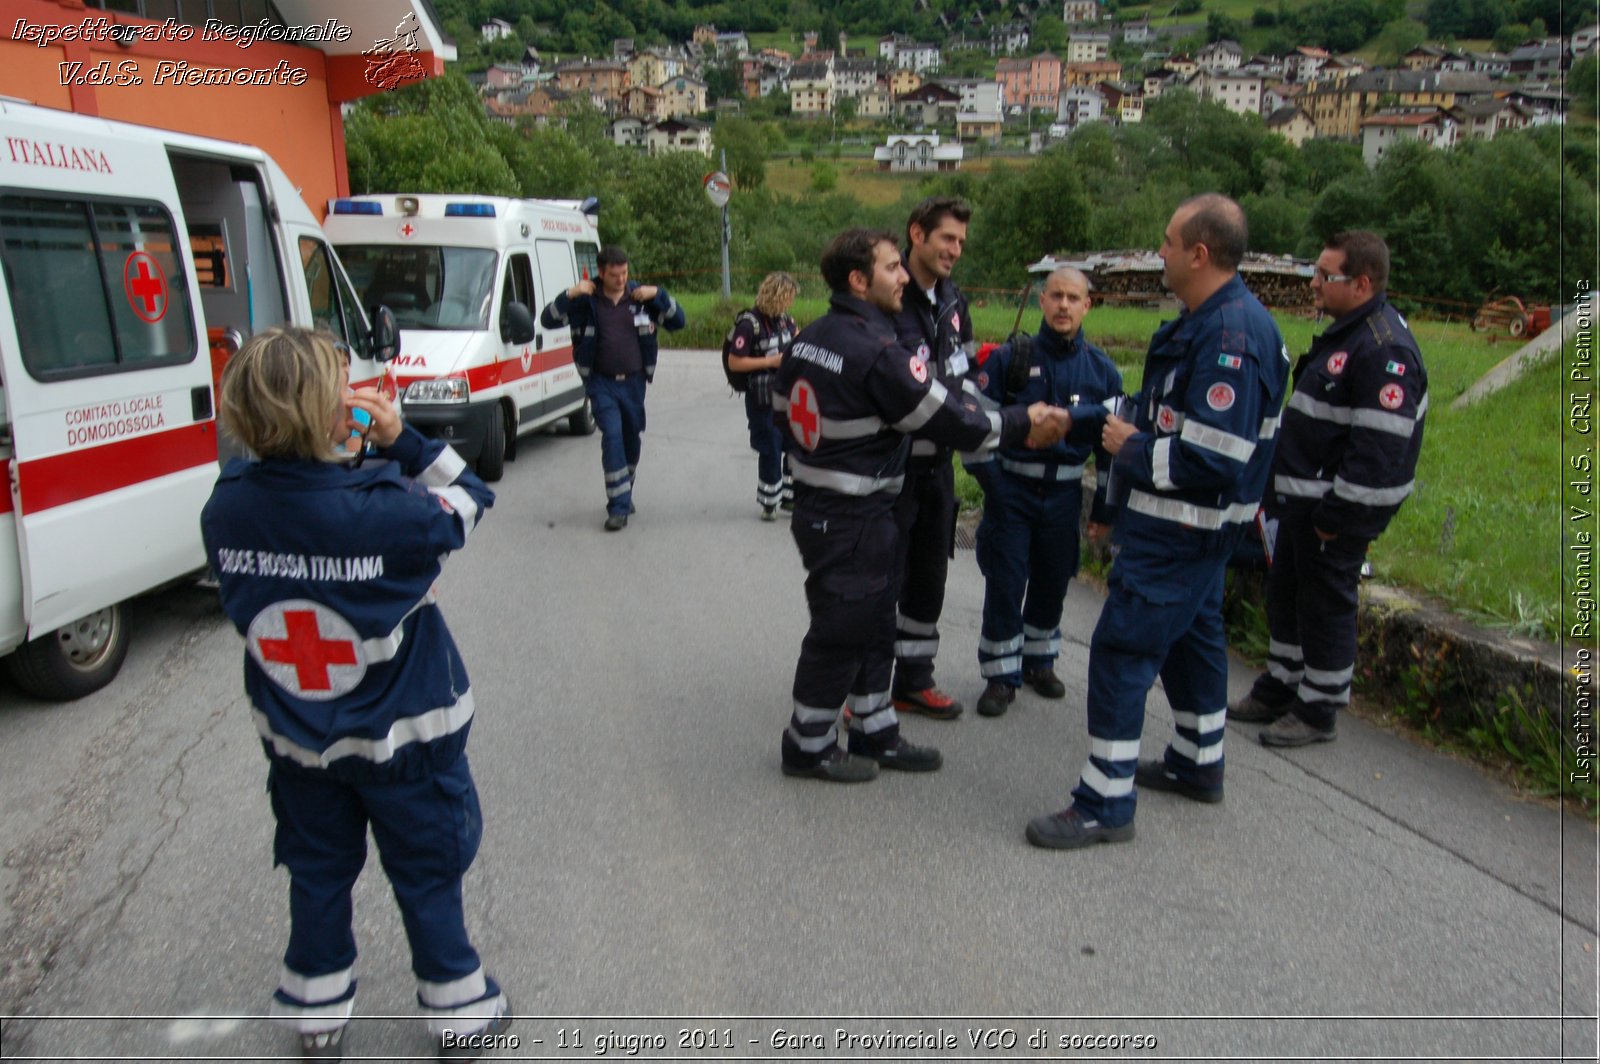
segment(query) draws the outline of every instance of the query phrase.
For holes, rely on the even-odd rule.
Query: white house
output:
[[[1080,63],[1104,61],[1108,58],[1111,38],[1109,33],[1077,31],[1069,35],[1066,61],[1070,63]]]
[[[487,42],[492,42],[515,35],[515,27],[509,22],[500,18],[489,18],[478,27],[483,40]]]
[[[1222,72],[1236,70],[1244,63],[1244,51],[1237,41],[1221,40],[1206,45],[1196,53],[1195,59],[1200,67],[1215,72]]]
[[[1215,72],[1203,69],[1192,76],[1188,84],[1189,89],[1202,98],[1219,102],[1229,110],[1239,114],[1261,114],[1264,81],[1260,76],[1235,73]]]
[[[962,144],[941,144],[938,134],[890,135],[885,145],[874,149],[874,159],[880,171],[911,172],[957,170],[965,154]]]
[[[1448,113],[1436,107],[1422,108],[1392,108],[1382,110],[1361,122],[1363,160],[1370,170],[1397,144],[1406,141],[1420,141],[1438,149],[1453,147],[1457,140],[1458,124]]]

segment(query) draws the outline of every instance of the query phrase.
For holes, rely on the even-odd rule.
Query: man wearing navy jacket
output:
[[[607,498],[606,531],[618,531],[625,528],[634,509],[632,495],[645,426],[645,391],[655,374],[658,351],[658,329],[679,330],[685,325],[684,313],[664,288],[630,281],[628,257],[623,249],[611,244],[601,249],[598,258],[600,285],[587,278],[559,294],[543,310],[540,321],[548,329],[571,325],[574,363],[582,376],[602,438],[602,458]]]
[[[1370,543],[1383,532],[1413,487],[1427,405],[1427,377],[1417,344],[1404,318],[1385,299],[1390,254],[1381,236],[1354,230],[1332,236],[1319,257],[1311,282],[1316,307],[1336,317],[1296,365],[1294,391],[1284,415],[1265,509],[1278,523],[1266,597],[1270,640],[1267,667],[1248,696],[1228,707],[1230,720],[1271,723],[1258,736],[1265,746],[1301,746],[1335,739],[1337,712],[1349,703],[1355,653],[1359,574]]]
[[[1088,682],[1089,755],[1066,810],[1031,820],[1025,834],[1032,845],[1063,850],[1134,838],[1135,784],[1209,803],[1222,800],[1227,667],[1222,608],[1224,569],[1247,525],[1254,520],[1266,481],[1288,374],[1288,353],[1274,321],[1236,273],[1247,244],[1246,218],[1236,202],[1214,193],[1187,200],[1173,213],[1161,246],[1165,283],[1186,309],[1176,320],[1161,325],[1150,343],[1132,422],[1108,415],[1101,440],[1113,461],[1119,507],[1114,536],[1121,549],[1108,577],[1108,597],[1092,638]],[[1138,761],[1147,694],[1159,674],[1172,707],[1176,733],[1159,760]]]

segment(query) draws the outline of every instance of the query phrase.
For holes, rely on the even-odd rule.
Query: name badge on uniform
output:
[[[1034,365],[1029,368],[1029,379],[1042,377],[1042,366]]]
[[[950,373],[957,376],[965,376],[970,366],[968,356],[964,350],[959,350],[949,358]]]

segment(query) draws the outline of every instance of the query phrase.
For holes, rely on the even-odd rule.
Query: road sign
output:
[[[724,207],[728,204],[731,192],[730,180],[726,173],[718,171],[708,174],[704,179],[704,186],[706,193],[713,204],[720,208]]]

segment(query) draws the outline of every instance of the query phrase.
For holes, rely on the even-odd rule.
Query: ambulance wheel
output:
[[[592,435],[596,429],[596,424],[590,400],[586,397],[580,410],[570,415],[568,421],[569,434],[576,436],[585,436]]]
[[[20,688],[37,697],[52,701],[71,701],[88,695],[110,683],[120,670],[128,651],[129,635],[121,605],[112,605],[25,644],[7,658],[10,674]]]
[[[480,478],[486,482],[494,482],[500,480],[504,471],[506,452],[506,432],[504,414],[497,408],[490,416],[484,444],[476,465],[476,470]]]

